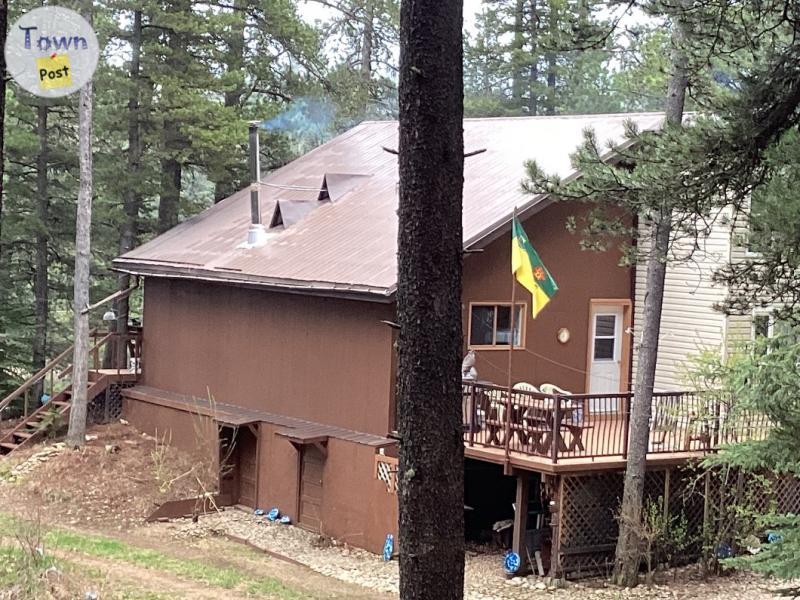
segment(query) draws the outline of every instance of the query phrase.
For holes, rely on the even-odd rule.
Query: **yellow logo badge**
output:
[[[50,57],[36,58],[39,85],[40,89],[54,89],[70,87],[72,83],[71,68],[69,58],[67,54],[52,54]]]

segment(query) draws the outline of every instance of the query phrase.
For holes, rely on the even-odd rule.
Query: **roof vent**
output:
[[[317,207],[317,202],[306,200],[290,200],[282,199],[277,201],[275,207],[272,218],[269,225],[270,229],[281,227],[285,228],[289,227],[300,220],[307,214]]]
[[[318,201],[329,201],[336,202],[341,199],[344,195],[356,187],[372,175],[364,174],[340,173],[325,173],[322,186],[318,197]]]

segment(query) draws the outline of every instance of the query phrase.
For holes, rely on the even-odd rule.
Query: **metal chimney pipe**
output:
[[[264,245],[267,240],[267,233],[261,221],[260,204],[259,200],[260,188],[260,162],[259,139],[259,121],[249,122],[249,164],[251,184],[250,189],[250,205],[251,221],[245,245],[245,247],[256,247]]]
[[[259,141],[258,122],[250,122],[249,127],[249,162],[251,186],[250,192],[251,208],[251,224],[261,224],[261,219],[259,202],[260,164],[260,154]]]

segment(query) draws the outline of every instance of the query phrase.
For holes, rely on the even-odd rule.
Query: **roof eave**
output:
[[[161,263],[149,264],[129,259],[117,259],[112,262],[112,270],[142,277],[203,281],[303,295],[311,295],[342,298],[385,303],[393,302],[394,286],[388,288],[355,284],[344,284],[319,281],[311,281],[291,280],[261,277],[233,272],[222,272],[203,268],[176,264],[168,265]]]

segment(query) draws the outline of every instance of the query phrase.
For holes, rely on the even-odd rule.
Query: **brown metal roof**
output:
[[[260,195],[262,220],[269,224],[277,201],[291,212],[290,224],[271,229],[267,244],[257,248],[243,248],[249,223],[249,188],[237,193],[114,261],[115,268],[136,274],[204,279],[265,286],[309,293],[364,296],[389,299],[396,285],[397,187],[397,157],[381,148],[397,148],[397,122],[365,122],[270,174],[262,181]],[[664,119],[661,113],[638,114],[470,119],[464,121],[466,152],[486,147],[486,152],[465,159],[463,227],[465,247],[480,245],[506,227],[515,205],[524,216],[544,207],[543,198],[525,194],[519,185],[525,176],[524,162],[533,158],[547,172],[568,178],[576,176],[569,155],[580,145],[585,129],[593,128],[600,142],[622,142],[625,122],[631,120],[644,130],[659,128]],[[323,181],[330,199],[311,210],[303,203],[324,198]]]

